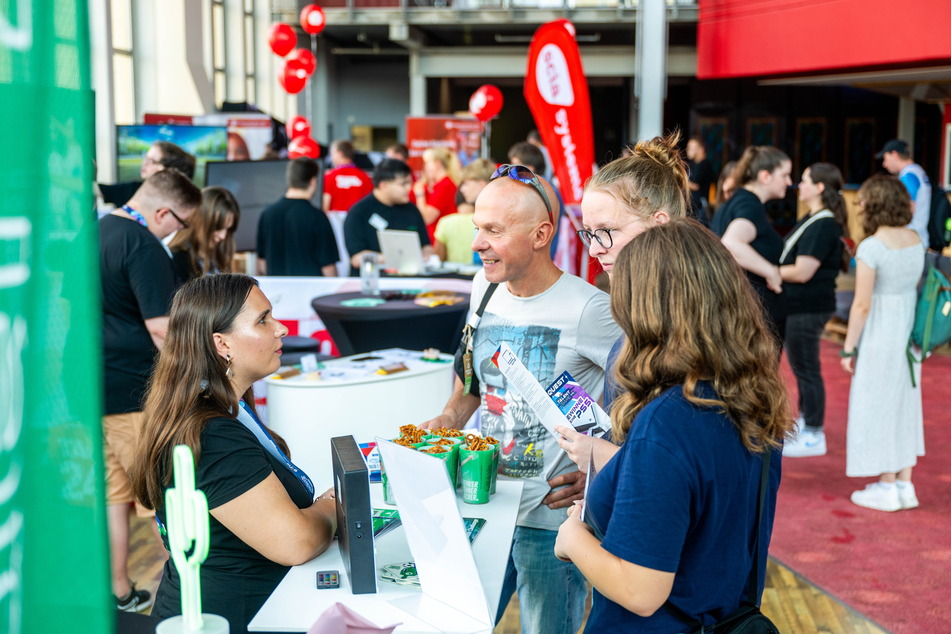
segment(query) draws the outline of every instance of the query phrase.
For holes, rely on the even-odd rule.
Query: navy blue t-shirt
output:
[[[588,510],[606,534],[601,546],[617,557],[651,569],[676,573],[669,601],[685,613],[710,624],[739,607],[752,562],[752,545],[762,460],[745,449],[731,420],[715,409],[697,407],[684,398],[681,385],[668,390],[647,405],[635,419],[623,446],[591,483],[587,501]],[[687,631],[690,627],[665,606],[647,619],[628,611],[595,590],[586,632],[647,632],[668,633]],[[759,541],[761,553],[759,576],[762,587],[781,471],[781,452],[772,453],[768,491]],[[708,383],[698,385],[698,395],[712,399],[716,395]]]

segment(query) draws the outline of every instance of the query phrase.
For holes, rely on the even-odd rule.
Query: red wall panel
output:
[[[951,62],[951,0],[754,0],[699,0],[698,47],[698,77],[702,79],[807,73],[893,66],[900,67],[927,66]]]

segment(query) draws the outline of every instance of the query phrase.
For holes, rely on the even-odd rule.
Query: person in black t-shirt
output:
[[[332,277],[337,275],[336,263],[340,258],[332,226],[325,213],[312,205],[311,201],[317,190],[319,168],[311,158],[302,157],[293,160],[288,165],[286,174],[288,188],[283,198],[264,210],[259,220],[257,238],[257,271],[259,275],[282,276],[325,276]]]
[[[336,511],[332,489],[315,498],[314,484],[291,460],[285,441],[264,426],[255,413],[252,384],[278,370],[285,326],[273,318],[270,303],[252,277],[236,274],[203,275],[184,284],[176,295],[170,313],[168,338],[157,363],[144,408],[144,425],[138,449],[134,485],[135,496],[145,507],[154,508],[163,528],[170,524],[164,502],[166,490],[172,485],[172,452],[175,445],[186,444],[196,458],[194,486],[206,495],[209,512],[209,552],[200,570],[203,611],[227,618],[232,634],[244,634],[250,621],[293,565],[303,564],[323,552],[331,544],[336,530]],[[172,562],[167,560],[152,614],[162,619],[181,614],[181,577]],[[164,545],[170,545],[163,529]]]
[[[137,433],[141,426],[141,403],[157,350],[162,347],[166,332],[168,308],[176,285],[169,254],[160,240],[173,232],[187,227],[188,220],[200,204],[201,192],[178,170],[163,170],[147,178],[130,201],[99,221],[105,404],[103,422],[107,497],[113,591],[120,609],[134,612],[152,603],[149,592],[137,589],[129,582],[127,569],[130,507],[133,497],[128,475],[134,456]],[[139,516],[151,515],[137,506]]]
[[[424,258],[434,254],[424,220],[417,206],[409,201],[409,195],[413,184],[410,169],[405,163],[396,159],[385,159],[376,166],[373,175],[374,191],[351,207],[344,224],[344,237],[347,250],[350,255],[352,277],[357,275],[363,253],[380,253],[377,231],[388,229],[414,231],[419,234]],[[383,263],[382,255],[379,262]]]
[[[712,165],[706,157],[706,150],[703,141],[697,137],[693,137],[687,143],[686,150],[689,172],[689,185],[691,196],[692,209],[696,217],[704,224],[709,225],[709,216],[707,212],[709,205],[709,191],[715,177]]]
[[[773,146],[751,146],[745,150],[733,173],[736,189],[731,198],[716,211],[710,227],[732,254],[747,276],[759,296],[776,335],[782,341],[785,335],[786,306],[778,265],[783,246],[783,240],[773,227],[763,205],[771,200],[784,198],[787,188],[791,186],[791,161],[785,153]]]
[[[840,192],[843,183],[840,171],[833,164],[817,163],[805,169],[799,187],[799,200],[809,208],[809,213],[800,220],[787,237],[780,262],[780,271],[788,297],[788,310],[785,347],[798,385],[799,399],[799,433],[784,446],[784,457],[822,456],[826,454],[826,441],[823,429],[825,405],[825,393],[820,364],[820,337],[827,322],[835,310],[835,280],[842,267],[843,245],[841,238],[847,231],[845,204]]]

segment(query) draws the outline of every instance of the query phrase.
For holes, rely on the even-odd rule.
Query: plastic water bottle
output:
[[[946,220],[944,234],[944,240],[945,244],[951,244],[951,218]]]
[[[361,257],[360,275],[361,279],[361,294],[368,295],[374,296],[379,295],[379,265],[377,253],[364,253]]]

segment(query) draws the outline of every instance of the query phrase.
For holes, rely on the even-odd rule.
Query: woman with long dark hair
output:
[[[190,446],[195,458],[195,484],[208,498],[211,549],[201,569],[202,608],[206,612],[220,615],[229,620],[232,633],[241,633],[292,566],[308,561],[329,547],[336,529],[335,503],[329,490],[315,500],[313,482],[291,462],[285,442],[261,423],[256,414],[251,384],[277,370],[280,364],[281,341],[288,329],[272,317],[270,304],[253,278],[232,273],[197,277],[178,289],[170,312],[168,334],[153,374],[144,409],[144,426],[139,441],[133,483],[135,495],[144,506],[155,509],[167,548],[165,492],[172,484],[172,450],[178,444]],[[151,614],[164,618],[181,613],[179,573],[169,560]]]
[[[785,153],[773,146],[751,146],[746,149],[732,174],[737,190],[716,212],[711,223],[711,230],[716,233],[746,273],[765,309],[772,328],[781,342],[784,337],[786,310],[782,281],[778,266],[784,242],[772,225],[764,206],[767,201],[785,198],[787,188],[791,186],[791,161]]]
[[[757,577],[763,580],[781,467],[780,445],[790,425],[785,387],[777,369],[778,343],[769,331],[759,304],[737,264],[718,239],[694,220],[672,218],[668,223],[652,227],[631,241],[619,254],[612,273],[611,312],[626,336],[614,373],[621,392],[611,408],[612,440],[622,446],[589,486],[584,510],[604,533],[600,540],[581,518],[577,504],[559,531],[555,554],[576,564],[595,590],[586,632],[684,632],[693,627],[687,618],[711,625],[739,607],[754,559],[753,541],[761,471],[765,457],[770,451],[770,473],[757,544],[761,555]]]
[[[905,186],[896,177],[880,175],[869,179],[859,188],[858,197],[865,237],[856,250],[855,294],[849,316],[847,335],[841,353],[843,370],[854,374],[850,390],[847,435],[846,475],[850,477],[875,477],[879,479],[851,495],[851,501],[860,506],[885,511],[916,508],[919,503],[912,480],[912,469],[924,452],[923,416],[919,364],[914,364],[910,376],[906,351],[914,320],[917,285],[924,267],[926,248],[916,232],[906,227],[912,218],[912,201]]]
[[[235,235],[240,218],[240,207],[232,193],[224,187],[213,186],[202,189],[202,203],[197,212],[189,219],[188,227],[177,232],[169,243],[169,248],[172,253],[172,264],[180,283],[204,274],[230,271],[235,248]]]
[[[804,170],[798,190],[799,200],[808,207],[809,213],[798,222],[786,238],[780,261],[780,270],[787,296],[787,314],[785,348],[798,385],[799,403],[798,434],[784,445],[783,455],[787,457],[820,456],[826,454],[826,440],[824,432],[825,394],[819,355],[821,333],[835,309],[835,291],[836,279],[843,265],[843,237],[848,235],[845,203],[841,194],[842,176],[837,167],[828,163],[815,163]]]

